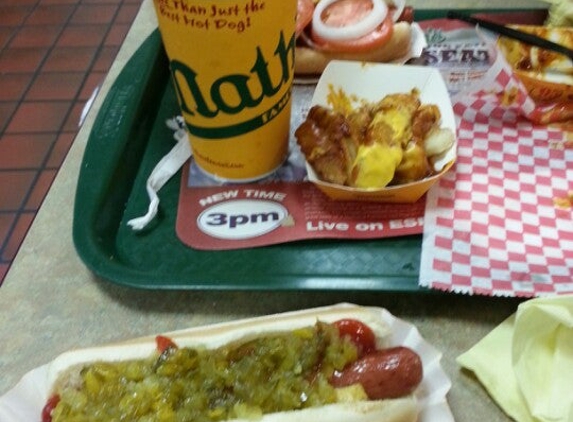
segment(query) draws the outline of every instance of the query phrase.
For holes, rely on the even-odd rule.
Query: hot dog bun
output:
[[[392,36],[388,42],[376,49],[358,53],[327,52],[307,47],[301,47],[297,46],[295,52],[295,75],[316,75],[321,73],[330,61],[335,59],[371,62],[392,62],[405,56],[409,53],[412,36],[411,25],[407,22],[398,22],[394,24]]]
[[[391,330],[374,309],[349,305],[339,306],[251,319],[179,331],[165,334],[181,347],[204,347],[208,349],[215,348],[233,342],[248,340],[261,335],[311,326],[318,321],[331,322],[346,318],[352,318],[364,322],[375,332],[378,347],[385,347]],[[295,420],[303,422],[337,421],[344,422],[351,420],[358,422],[413,422],[417,420],[419,410],[414,395],[394,399],[376,400],[332,404],[308,409],[267,414],[260,419],[261,422],[285,422]],[[156,351],[155,337],[151,336],[115,345],[66,352],[54,360],[48,371],[49,383],[53,386],[47,398],[58,392],[64,385],[74,384],[82,367],[86,364],[98,361],[120,361],[147,357]],[[244,422],[237,419],[231,422]]]

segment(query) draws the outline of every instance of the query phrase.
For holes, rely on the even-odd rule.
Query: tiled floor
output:
[[[0,285],[9,267],[68,151],[78,130],[82,110],[94,91],[102,82],[141,4],[141,0],[0,0]]]

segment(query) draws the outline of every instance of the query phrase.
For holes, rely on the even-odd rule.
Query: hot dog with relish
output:
[[[423,378],[423,367],[419,355],[408,347],[385,345],[388,328],[378,321],[369,320],[368,315],[359,308],[356,312],[320,315],[300,321],[297,317],[282,319],[275,328],[270,322],[262,326],[222,326],[211,333],[193,339],[179,334],[155,336],[154,351],[149,353],[149,343],[107,348],[69,357],[64,355],[55,362],[53,371],[54,385],[42,413],[42,422],[78,420],[238,421],[257,419],[263,422],[280,422],[293,419],[313,422],[338,420],[369,421],[416,421],[418,411],[413,393]]]

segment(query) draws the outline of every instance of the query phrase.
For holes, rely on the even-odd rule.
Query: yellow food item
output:
[[[114,362],[96,362],[83,367],[77,378],[56,390],[60,400],[52,414],[52,422],[81,421],[97,422],[120,421],[182,421],[213,422],[238,418],[255,420],[264,414],[319,406],[336,402],[339,398],[349,401],[365,398],[366,394],[361,386],[353,386],[345,391],[338,391],[328,382],[335,369],[339,371],[358,358],[357,348],[347,336],[340,336],[337,327],[318,321],[314,326],[257,338],[211,350],[199,348],[171,347],[161,353],[145,359]]]
[[[360,401],[365,401],[369,399],[364,389],[361,384],[355,384],[345,387],[340,387],[335,389],[337,403],[350,403]]]
[[[407,144],[412,137],[412,121],[416,112],[420,108],[419,92],[415,90],[407,94],[389,94],[373,107],[373,118],[370,125],[371,137],[378,142],[386,142],[392,144],[396,142],[403,146]],[[382,124],[386,124],[391,132],[377,134]]]
[[[428,161],[426,158],[426,152],[422,144],[412,141],[410,141],[405,147],[402,155],[402,159],[396,169],[394,177],[395,183],[400,184],[412,182],[423,178],[432,172]]]
[[[394,176],[394,171],[402,159],[403,152],[400,146],[391,146],[385,143],[374,143],[371,145],[365,145],[360,147],[352,166],[352,173],[353,186],[360,188],[364,188],[383,187],[390,183]]]
[[[387,95],[377,102],[369,102],[361,101],[358,107],[352,107],[358,100],[347,95],[342,91],[330,87],[328,98],[331,109],[321,106],[312,107],[306,119],[295,132],[298,143],[308,162],[322,181],[359,188],[383,188],[389,185],[402,184],[420,180],[434,173],[429,158],[442,153],[452,146],[455,138],[450,129],[440,129],[441,114],[437,106],[432,104],[421,104],[418,90],[414,89],[408,93],[397,93]],[[426,146],[426,140],[432,141]]]
[[[562,102],[570,102],[573,98],[573,60],[559,53],[533,46],[505,37],[499,37],[497,44],[501,52],[513,69],[515,74],[521,81],[527,90],[530,97],[539,104],[548,104]],[[512,25],[512,28],[538,36],[569,48],[573,48],[573,28],[526,25]]]
[[[517,70],[543,72],[549,69],[556,70],[571,74],[573,70],[571,67],[571,60],[562,54],[520,42],[516,40],[504,37],[500,37],[498,41],[498,45],[510,64]],[[511,27],[518,30],[535,35],[562,45],[569,48],[573,48],[573,28],[553,28],[541,26],[529,25],[512,25]]]

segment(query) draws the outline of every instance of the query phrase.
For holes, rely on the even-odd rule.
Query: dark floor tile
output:
[[[75,25],[92,24],[108,24],[113,21],[119,6],[112,4],[94,4],[88,5],[84,4],[80,4],[74,13],[70,22]]]
[[[49,72],[82,71],[87,71],[91,65],[98,48],[94,46],[92,47],[55,47],[47,57],[41,70]]]
[[[82,3],[85,4],[114,4],[118,5],[123,3],[122,2],[125,0],[82,0]]]
[[[27,171],[0,171],[0,197],[1,199],[0,206],[3,211],[17,211],[22,206],[24,201],[28,194],[37,173],[36,171]]]
[[[101,85],[141,5],[142,0],[0,0],[0,286],[28,230],[75,138],[86,102],[97,87]]]
[[[94,64],[92,68],[93,71],[103,72],[107,72],[110,68],[119,50],[120,46],[103,46],[100,50],[97,56]]]
[[[44,164],[49,153],[57,138],[57,134],[5,134],[0,140],[0,170],[13,169],[28,169],[41,168]]]
[[[16,220],[16,214],[13,212],[0,212],[0,249],[5,244],[10,233],[11,228]],[[1,206],[0,202],[0,211],[3,211]]]
[[[62,129],[65,132],[77,132],[80,126],[80,118],[81,120],[83,110],[85,106],[85,101],[79,101],[74,104]]]
[[[124,3],[120,7],[115,19],[114,24],[132,24],[132,23],[140,8],[140,4],[129,4]]]
[[[2,4],[0,7],[0,17],[1,15],[0,24],[2,26],[18,26],[22,24],[26,19],[30,13],[33,9],[33,5],[6,5]]]
[[[0,73],[32,72],[36,71],[45,57],[49,49],[42,47],[20,48],[11,48],[9,47],[0,52]]]
[[[39,3],[41,5],[57,5],[70,4],[74,4],[78,3],[78,0],[40,0]]]
[[[10,266],[8,263],[4,263],[0,261],[0,286],[2,285],[3,281],[5,278]]]
[[[116,24],[111,27],[109,32],[105,38],[104,45],[109,46],[121,46],[132,24]]]
[[[19,28],[15,26],[16,27],[4,27],[0,26],[0,49],[4,48],[9,42],[12,38],[17,32]]]
[[[4,131],[8,125],[17,107],[18,103],[16,102],[0,102],[0,134]]]
[[[108,25],[78,25],[76,26],[67,26],[62,33],[57,41],[56,46],[61,47],[66,47],[99,46],[104,39],[108,31]]]
[[[43,25],[41,26],[22,26],[20,29],[10,42],[10,47],[48,47],[53,45],[62,30],[61,26],[48,25],[50,26]]]
[[[73,100],[78,93],[85,79],[85,73],[79,72],[67,72],[65,73],[53,72],[38,74],[25,97],[26,100]]]
[[[59,134],[59,135],[52,149],[47,162],[46,163],[46,168],[51,168],[53,169],[58,168],[62,165],[69,150],[72,145],[75,138],[76,134],[75,132],[67,132]]]
[[[30,85],[34,75],[31,73],[0,73],[0,101],[16,101],[21,99],[29,85]]]
[[[10,261],[14,259],[18,250],[20,247],[35,217],[35,213],[21,213],[18,217],[17,221],[13,227],[13,230],[2,252],[1,260],[5,261]]]
[[[56,132],[60,131],[70,108],[70,102],[65,102],[47,101],[45,102],[25,102],[18,107],[12,119],[8,125],[6,133],[29,133]]]
[[[86,79],[77,99],[86,101],[91,98],[96,88],[100,87],[104,80],[107,72],[91,72]]]
[[[53,5],[45,5],[39,4],[25,21],[25,25],[63,25],[67,23],[75,8],[75,4]]]
[[[131,25],[137,15],[141,6],[141,4],[137,3],[130,4],[128,3],[124,3],[119,7],[119,11],[115,19],[114,24],[121,23],[126,23]]]
[[[33,187],[29,197],[24,207],[26,211],[31,211],[35,212],[39,209],[53,182],[57,173],[57,170],[51,169],[42,171],[39,176]]]
[[[35,6],[37,2],[37,0],[2,0],[2,5],[5,6]]]

